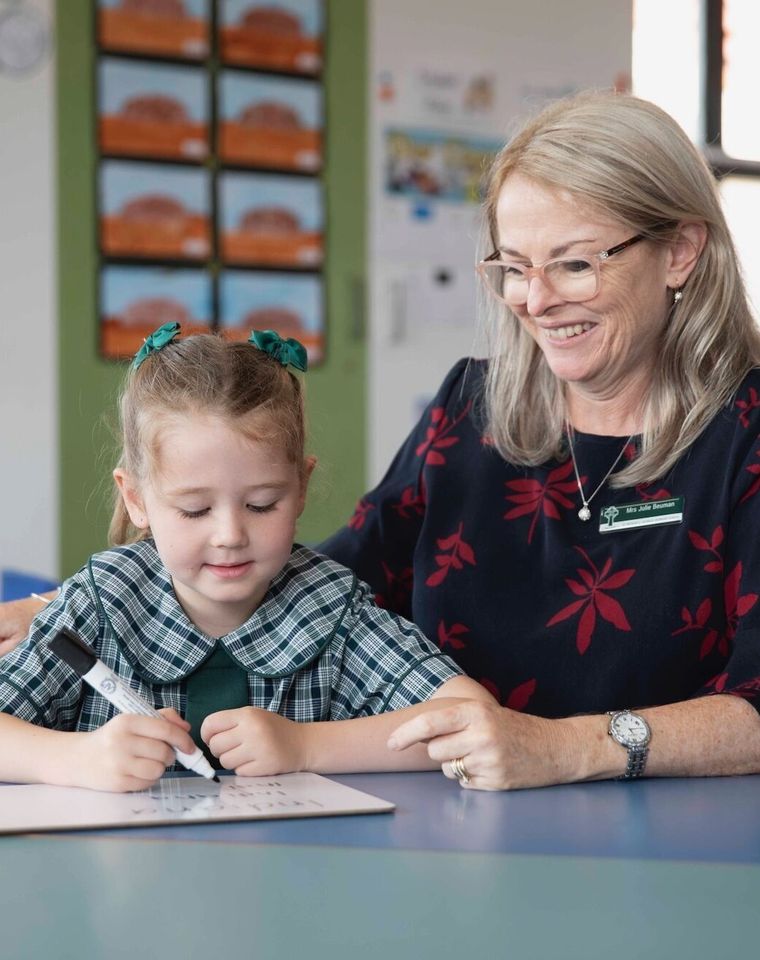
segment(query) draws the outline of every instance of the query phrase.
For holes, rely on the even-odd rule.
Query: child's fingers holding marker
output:
[[[119,715],[95,731],[75,735],[76,739],[70,741],[74,748],[73,783],[95,789],[116,792],[124,792],[145,789],[157,781],[174,758],[173,750],[165,741],[150,734],[150,728],[146,729],[136,720],[160,720],[131,715]],[[171,724],[161,718],[159,723]]]
[[[168,707],[166,708],[162,708],[158,710],[160,714],[187,731],[189,731],[191,725],[188,721],[181,717],[181,716],[174,708]]]

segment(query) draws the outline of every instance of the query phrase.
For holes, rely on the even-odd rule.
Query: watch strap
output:
[[[628,754],[627,764],[625,772],[615,779],[623,780],[627,780],[639,778],[643,775],[648,756],[648,745],[642,746],[631,746],[627,748]]]
[[[627,752],[627,764],[624,773],[614,779],[619,780],[630,780],[639,778],[643,776],[648,757],[651,732],[645,720],[636,713],[637,718],[643,721],[649,733],[646,742],[639,744],[629,744],[621,743],[619,739],[613,737]],[[611,719],[610,724],[619,714],[632,712],[627,710],[611,710],[606,713]],[[611,727],[609,731],[612,734]]]

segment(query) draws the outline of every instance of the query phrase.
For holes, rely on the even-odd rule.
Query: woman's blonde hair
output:
[[[175,418],[189,415],[216,416],[251,439],[273,445],[301,470],[305,468],[305,415],[301,381],[276,360],[250,343],[232,342],[212,334],[200,334],[172,342],[146,358],[137,369],[130,367],[119,401],[119,426],[121,454],[117,465],[139,484],[148,478],[157,458],[161,430]],[[113,544],[124,544],[148,537],[151,532],[133,527],[119,491],[115,490],[113,514],[109,530],[109,541]]]
[[[665,325],[649,392],[645,402],[640,455],[610,481],[616,488],[651,482],[663,477],[734,394],[749,369],[760,363],[760,335],[750,311],[733,243],[727,227],[712,174],[704,160],[675,121],[654,104],[626,94],[587,93],[552,104],[527,123],[497,156],[491,169],[485,204],[485,231],[492,250],[499,245],[495,211],[502,186],[514,174],[573,195],[575,199],[658,243],[673,240],[682,221],[701,221],[707,225],[707,243]],[[536,465],[566,454],[564,388],[551,371],[539,347],[508,308],[501,307],[490,323],[491,355],[485,389],[486,427],[502,457],[516,464]]]

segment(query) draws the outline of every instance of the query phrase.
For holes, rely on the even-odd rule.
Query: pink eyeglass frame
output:
[[[587,260],[591,265],[596,275],[596,285],[595,292],[589,297],[584,297],[583,300],[592,299],[599,291],[601,283],[601,264],[607,261],[610,257],[646,238],[643,234],[638,234],[605,250],[589,256],[551,258],[539,264],[528,267],[521,264],[509,261],[510,266],[518,268],[527,281],[526,294],[526,299],[522,301],[511,302],[499,295],[488,280],[487,275],[490,264],[508,261],[500,261],[500,252],[497,250],[476,265],[476,270],[490,293],[497,299],[508,306],[515,306],[527,302],[527,297],[530,281],[533,277],[540,277],[542,282],[554,290],[553,284],[546,278],[545,269],[552,264],[560,262],[578,260]]]

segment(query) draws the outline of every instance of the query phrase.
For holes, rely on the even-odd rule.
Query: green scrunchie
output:
[[[170,322],[164,324],[147,337],[134,358],[132,364],[133,370],[137,370],[149,355],[160,350],[173,341],[180,333],[180,324],[177,322]]]
[[[293,338],[282,339],[279,334],[272,330],[257,331],[253,330],[247,340],[284,366],[289,365],[302,372],[307,372],[307,352],[304,346],[297,340]]]

